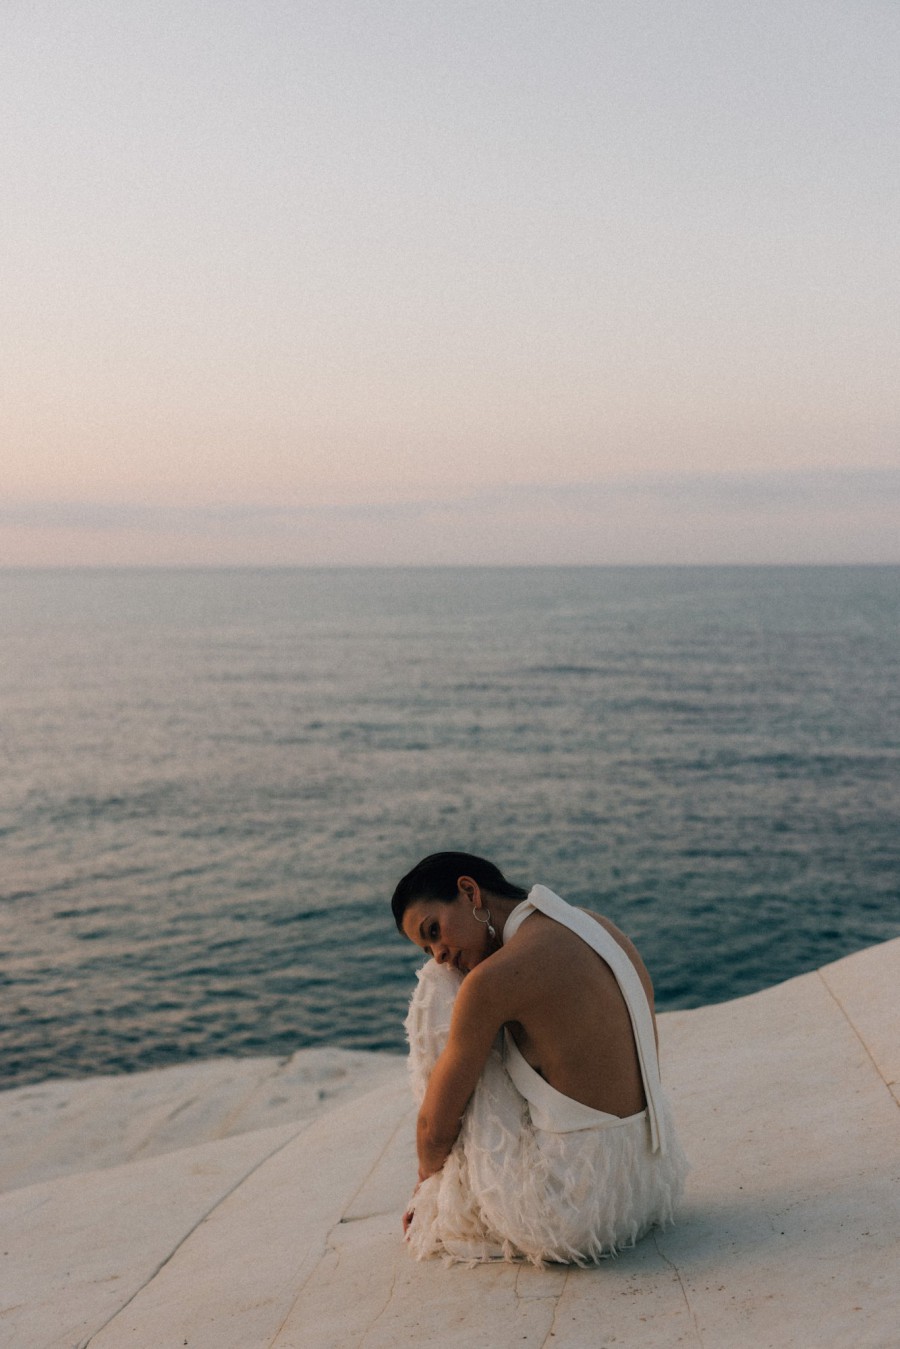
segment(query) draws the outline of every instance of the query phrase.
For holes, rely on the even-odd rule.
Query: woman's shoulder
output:
[[[514,946],[520,950],[544,945],[548,942],[557,941],[564,944],[572,941],[585,945],[584,939],[558,919],[536,909],[517,925],[514,932],[505,940],[503,949],[510,949]],[[592,910],[569,906],[574,913],[583,914],[595,921],[621,945],[627,948],[633,945],[625,933],[609,918]]]
[[[540,973],[543,978],[567,976],[570,960],[580,963],[603,958],[602,951],[594,951],[582,937],[551,917],[537,911],[524,921],[509,942],[498,954],[508,953],[507,959],[514,957],[521,967],[529,967],[529,972]],[[654,1001],[652,980],[632,939],[609,918],[592,910],[578,908],[577,912],[585,914],[597,923],[624,952],[636,969],[652,1009]],[[496,969],[499,975],[503,966]]]
[[[496,952],[476,966],[467,977],[486,997],[495,996],[506,1002],[519,1002],[524,996],[529,1002],[542,990],[550,993],[565,980],[574,963],[593,957],[586,943],[572,932],[539,911],[534,911]]]

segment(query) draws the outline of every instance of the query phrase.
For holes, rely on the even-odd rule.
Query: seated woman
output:
[[[493,864],[470,854],[450,852],[428,856],[399,882],[391,903],[398,929],[432,958],[420,970],[407,1021],[412,1090],[420,1107],[417,1129],[419,1182],[403,1224],[412,1251],[419,1259],[438,1254],[456,1260],[515,1259],[587,1263],[636,1242],[650,1227],[670,1221],[688,1169],[660,1083],[651,980],[633,944],[609,920],[572,907],[541,885],[527,892],[507,881]]]

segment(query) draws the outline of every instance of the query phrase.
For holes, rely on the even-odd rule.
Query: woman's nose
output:
[[[449,958],[449,952],[447,946],[440,946],[435,953],[435,959],[439,965],[447,962]]]

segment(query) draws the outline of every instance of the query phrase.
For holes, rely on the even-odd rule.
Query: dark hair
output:
[[[521,900],[527,898],[527,891],[509,882],[494,864],[482,858],[463,852],[439,852],[424,858],[403,877],[395,889],[391,903],[392,910],[398,930],[403,933],[403,917],[407,908],[411,903],[422,900],[450,903],[456,898],[458,878],[462,875],[470,876],[484,890],[502,897]]]

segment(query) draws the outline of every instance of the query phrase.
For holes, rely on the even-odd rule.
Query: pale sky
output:
[[[893,0],[693,0],[105,0],[7,0],[0,8],[0,229],[4,254],[0,365],[0,565],[900,562],[900,6]]]

